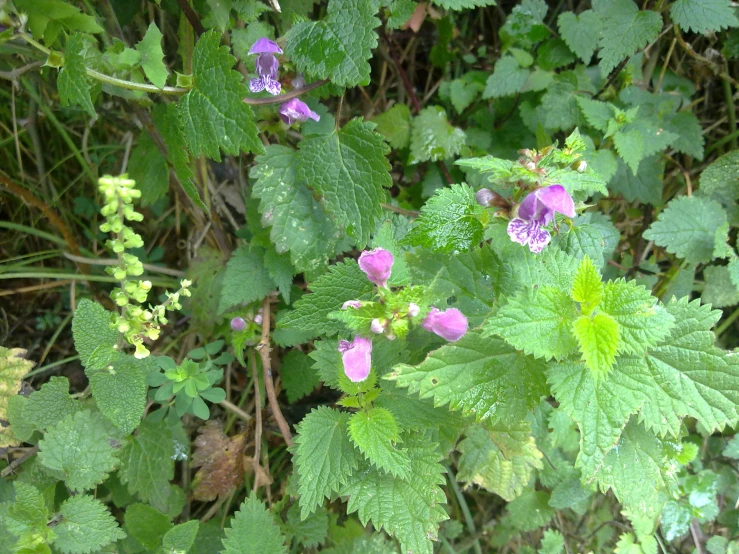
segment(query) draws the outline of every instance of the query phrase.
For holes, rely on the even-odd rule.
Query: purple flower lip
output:
[[[248,55],[269,53],[270,54],[282,54],[283,52],[277,43],[265,37],[262,37],[255,42],[248,53]]]
[[[370,281],[382,287],[386,287],[390,276],[394,259],[390,252],[382,248],[376,248],[369,251],[363,251],[360,255],[358,261],[359,267],[367,276]]]
[[[282,50],[275,42],[263,37],[256,41],[249,52],[249,54],[258,54],[257,58],[255,62],[255,66],[258,77],[250,81],[249,88],[251,92],[256,93],[265,90],[269,93],[275,96],[281,93],[281,85],[277,78],[279,63],[274,54],[281,54]]]
[[[360,382],[365,380],[369,375],[371,368],[371,363],[372,341],[362,337],[358,336],[351,342],[344,340],[339,341],[338,350],[342,356],[342,362],[345,374],[353,382]]]
[[[309,108],[306,104],[297,98],[293,98],[280,106],[279,113],[282,121],[289,125],[291,125],[297,121],[300,122],[306,122],[309,118],[315,121],[320,121],[320,116]]]
[[[437,307],[432,307],[431,310],[424,320],[422,325],[426,330],[435,334],[451,342],[454,342],[462,338],[466,333],[468,329],[468,322],[466,317],[456,308],[450,308],[442,312]]]
[[[553,221],[557,212],[571,218],[576,216],[573,199],[561,185],[552,185],[535,191],[526,196],[519,208],[517,217],[509,222],[507,232],[512,241],[524,245],[528,245],[531,252],[538,253],[550,242],[551,236],[548,231],[542,228]]]

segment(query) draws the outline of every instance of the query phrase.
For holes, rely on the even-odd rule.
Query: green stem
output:
[[[448,479],[462,511],[469,534],[473,537],[475,537],[477,532],[472,516],[463,494],[456,480],[456,476],[448,464],[444,464],[448,475]],[[473,545],[476,554],[482,554],[482,549],[478,538],[475,538]]]
[[[739,148],[739,143],[736,136],[737,129],[736,110],[734,103],[731,84],[727,79],[722,81],[724,92],[730,131],[730,136],[734,135],[730,142],[731,149],[735,149]]]
[[[717,338],[730,327],[739,316],[739,308],[737,308],[722,322],[720,326],[715,329],[715,334]]]
[[[38,271],[36,272],[20,272],[0,273],[0,280],[11,279],[56,279],[82,281],[114,283],[120,283],[113,276],[91,275],[85,275],[73,273],[63,273]],[[145,277],[155,286],[166,288],[172,287],[173,281],[169,279],[158,278],[154,277]]]
[[[27,379],[31,377],[39,374],[43,372],[76,360],[80,358],[76,355],[59,360],[50,363],[35,369],[31,371],[24,375],[23,379]]]
[[[182,95],[187,93],[191,89],[180,87],[172,87],[166,86],[160,89],[154,85],[142,83],[138,83],[121,79],[104,74],[90,68],[86,68],[87,75],[99,81],[119,87],[131,90],[153,93],[157,93],[173,95]]]

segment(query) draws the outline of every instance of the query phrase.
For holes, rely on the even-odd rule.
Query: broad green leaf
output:
[[[357,468],[362,459],[361,455],[351,442],[348,431],[349,414],[341,412],[322,406],[310,412],[298,425],[293,448],[294,464],[299,476],[299,484],[298,488],[300,496],[301,518],[304,518],[321,506],[325,498],[329,498],[334,493],[338,493],[347,482]]]
[[[264,254],[264,266],[274,284],[274,288],[278,289],[282,297],[286,303],[290,304],[290,297],[294,274],[296,273],[290,260],[289,254],[278,254],[271,244],[269,244]]]
[[[704,268],[705,289],[701,295],[701,300],[715,308],[721,308],[736,305],[739,301],[739,290],[735,284],[731,280],[729,267],[723,266],[718,266],[712,265]]]
[[[377,125],[375,131],[383,135],[392,148],[397,149],[401,149],[407,147],[409,143],[411,134],[411,117],[409,107],[405,104],[396,104],[388,110],[370,120]]]
[[[453,10],[458,10],[471,9],[477,7],[496,6],[496,0],[433,0],[433,3],[442,7],[443,8]]]
[[[138,360],[130,356],[118,355],[107,369],[93,372],[90,376],[90,384],[93,397],[102,414],[120,429],[122,433],[127,435],[133,432],[138,426],[145,411],[147,387],[143,370]]]
[[[542,70],[551,71],[568,65],[574,62],[576,58],[570,50],[564,40],[557,38],[552,38],[541,44],[537,49],[537,63]]]
[[[95,17],[82,13],[80,9],[69,3],[58,0],[15,0],[13,5],[28,16],[28,25],[34,37],[38,39],[43,38],[45,43],[49,46],[53,44],[63,28],[72,31],[79,31],[89,33],[101,33],[105,30],[96,22]]]
[[[433,398],[435,406],[449,404],[451,409],[460,410],[467,415],[473,415],[477,420],[488,419],[495,421],[520,421],[546,392],[543,363],[520,353],[498,338],[492,337],[483,340],[479,332],[471,331],[455,343],[446,345],[430,354],[420,365],[414,366],[399,364],[385,378],[395,381],[398,386],[407,387],[410,393],[418,393],[421,399]]]
[[[0,447],[14,446],[18,444],[17,438],[12,434],[12,429],[7,427],[9,401],[20,391],[23,376],[30,371],[34,364],[32,361],[23,358],[28,352],[20,348],[10,349],[0,346]]]
[[[136,49],[141,55],[141,66],[145,74],[149,81],[159,88],[164,88],[169,73],[163,60],[164,54],[161,45],[163,36],[155,23],[151,22],[142,40],[136,45]]]
[[[313,135],[302,139],[297,157],[297,176],[323,197],[322,202],[325,209],[334,220],[347,227],[348,233],[356,239],[360,247],[366,245],[382,212],[381,204],[386,198],[385,188],[393,185],[389,172],[390,165],[386,157],[390,150],[380,135],[374,131],[374,124],[356,117],[339,130],[326,135]]]
[[[265,553],[286,554],[285,538],[282,534],[273,514],[265,507],[264,503],[257,498],[255,494],[251,494],[248,499],[243,502],[232,521],[230,527],[225,530],[226,535],[223,540],[224,554],[260,554]]]
[[[69,380],[65,377],[52,376],[47,383],[43,384],[39,390],[30,395],[23,407],[22,416],[26,423],[38,430],[47,430],[68,415],[73,414],[80,409],[80,403],[69,395]]]
[[[136,146],[131,153],[128,168],[129,177],[137,182],[137,188],[142,191],[141,202],[142,206],[149,206],[166,195],[169,185],[169,170],[166,159],[146,132],[142,132]]]
[[[173,526],[168,517],[163,513],[145,504],[137,503],[127,507],[125,514],[125,519],[124,530],[143,546],[150,551],[155,551],[160,544],[163,537]]]
[[[685,110],[677,113],[669,119],[668,130],[679,137],[672,142],[672,146],[679,152],[695,157],[699,161],[704,159],[704,138],[700,122],[693,112]]]
[[[593,54],[598,46],[601,27],[601,17],[596,13],[591,10],[586,10],[577,15],[570,11],[565,11],[560,14],[558,18],[558,26],[560,34],[570,49],[585,63],[589,64]]]
[[[739,21],[735,14],[734,8],[730,0],[677,0],[670,8],[670,14],[673,21],[685,31],[692,31],[700,34],[704,34],[710,31],[719,31],[726,28],[739,26]]]
[[[590,258],[594,263],[597,268],[602,268],[605,263],[604,254],[605,243],[599,229],[593,225],[575,220],[576,225],[566,230],[561,230],[559,234],[553,239],[552,244],[557,246],[570,256],[577,259]]]
[[[704,197],[692,196],[682,196],[672,200],[658,218],[643,235],[646,240],[652,240],[659,246],[665,247],[667,251],[683,259],[690,264],[706,263],[712,261],[716,247],[724,243],[727,230],[727,214],[718,202]]]
[[[242,75],[232,69],[236,62],[226,46],[221,46],[221,35],[216,31],[209,31],[201,36],[193,50],[193,87],[178,103],[177,111],[181,121],[185,139],[190,150],[196,156],[203,154],[217,161],[221,160],[221,150],[228,154],[237,155],[242,151],[260,154],[264,152],[250,107],[241,100],[248,94]]]
[[[48,430],[44,437],[39,443],[38,459],[46,468],[61,472],[68,487],[75,492],[87,490],[104,481],[107,476],[118,464],[111,441],[112,436],[102,417],[95,412],[85,410],[68,415]]]
[[[689,506],[670,499],[664,506],[660,515],[660,524],[666,540],[671,541],[687,533],[689,529],[693,516]]]
[[[484,325],[484,331],[487,335],[498,334],[514,347],[539,358],[550,359],[561,359],[577,349],[577,342],[571,330],[575,317],[575,306],[569,295],[551,286],[544,286],[538,289],[522,291],[510,298],[494,312]],[[538,340],[531,340],[534,336]]]
[[[576,74],[571,71],[566,71],[555,76],[541,99],[540,111],[544,126],[548,130],[569,130],[582,123],[580,108],[577,103],[579,84]]]
[[[404,240],[409,245],[426,247],[436,252],[462,252],[470,250],[478,245],[482,241],[484,232],[483,224],[481,220],[486,217],[485,209],[475,202],[475,195],[472,189],[464,184],[440,189],[422,206],[419,217],[414,221],[413,227]]]
[[[456,156],[460,151],[466,140],[465,132],[458,128],[453,126],[448,122],[446,112],[440,106],[429,106],[421,111],[412,121],[411,125],[410,148],[410,154],[409,163],[414,164],[426,161],[441,161]]]
[[[516,423],[503,422],[493,425],[474,425],[465,430],[465,438],[458,444],[458,449],[461,453],[457,478],[462,481],[474,483],[510,502],[520,495],[529,482],[534,471],[543,467],[543,455],[538,449],[527,422]]]
[[[573,327],[573,332],[578,341],[580,351],[586,364],[597,378],[605,376],[612,369],[620,343],[619,325],[610,315],[601,312],[590,316],[582,316],[575,320]]]
[[[381,22],[375,15],[379,8],[379,1],[369,0],[358,4],[352,0],[330,0],[327,9],[327,17],[321,21],[310,21],[298,23],[287,34],[286,54],[299,70],[319,78],[328,78],[334,84],[347,87],[370,84],[370,66],[368,62],[372,55],[372,51],[377,45],[377,35],[374,30]]]
[[[608,130],[608,123],[615,115],[612,104],[591,99],[584,96],[577,96],[576,100],[584,116],[589,124],[596,129],[605,132]],[[571,12],[565,12],[560,18],[565,15],[572,15]]]
[[[720,157],[710,164],[702,173],[700,177],[700,192],[711,196],[716,195],[725,196],[734,201],[739,195],[739,151],[735,150]]]
[[[522,0],[513,9],[500,31],[500,35],[504,49],[513,44],[532,52],[535,44],[549,37],[551,33],[544,22],[548,9],[547,3],[543,0]]]
[[[529,489],[511,502],[506,506],[507,516],[519,531],[532,531],[547,524],[554,514],[554,510],[549,505],[549,494],[543,491],[536,491]]]
[[[298,503],[292,505],[288,511],[286,520],[288,532],[294,535],[295,539],[301,543],[306,548],[316,547],[323,544],[328,537],[329,527],[329,514],[327,508],[322,508],[317,511],[304,520],[300,519],[300,509]]]
[[[462,114],[467,107],[469,107],[482,91],[484,88],[484,83],[470,79],[461,78],[453,80],[449,87],[450,100],[455,110],[458,114]],[[470,72],[466,75],[472,75]],[[484,72],[482,75],[487,76]]]
[[[640,118],[635,121],[626,125],[614,134],[613,138],[614,144],[619,155],[626,163],[635,176],[642,160],[663,150],[679,138],[679,135],[663,128],[661,123],[651,118],[647,119]]]
[[[392,413],[385,408],[375,407],[369,410],[357,412],[351,415],[348,428],[351,439],[358,448],[373,465],[388,472],[397,477],[404,479],[413,478],[410,474],[410,461],[404,449],[400,448],[395,444],[399,442],[399,430],[398,425]]]
[[[57,83],[60,100],[63,106],[78,105],[82,107],[92,119],[96,119],[97,117],[91,95],[91,85],[87,78],[84,53],[87,48],[86,42],[91,38],[79,33],[73,33],[68,40],[64,57],[64,65],[60,71]],[[34,12],[41,7],[33,7]]]
[[[112,314],[106,310],[99,304],[87,299],[82,299],[77,305],[72,322],[72,328],[75,347],[79,355],[83,366],[87,367],[89,359],[98,347],[110,349],[117,344],[119,335],[117,331],[110,326]]]
[[[199,521],[195,519],[176,525],[165,534],[162,539],[162,546],[165,552],[172,552],[176,553],[183,552],[188,552],[192,546],[196,538],[199,528]]]
[[[261,248],[243,245],[233,253],[227,264],[222,287],[219,305],[219,312],[222,313],[234,306],[248,304],[261,300],[271,291],[277,288],[264,264],[264,252]]]
[[[641,202],[657,205],[661,203],[664,167],[664,163],[659,156],[652,156],[642,160],[639,164],[638,172],[636,176],[621,158],[617,159],[617,167],[616,174],[609,184],[609,189],[616,194],[620,194],[630,202],[637,200]]]
[[[16,480],[13,484],[14,494],[14,502],[3,511],[4,523],[14,536],[32,535],[43,543],[50,538],[51,532],[47,525],[49,517],[47,505],[43,495],[37,488],[30,484]],[[14,548],[9,552],[20,552]]]
[[[504,56],[497,61],[495,65],[494,72],[487,80],[485,89],[483,92],[483,99],[496,98],[513,95],[519,93],[529,77],[529,70],[521,67],[514,57],[510,56]]]
[[[541,541],[541,547],[538,551],[538,554],[562,554],[565,550],[565,544],[563,535],[558,531],[550,529],[545,531]]]
[[[582,312],[586,315],[590,315],[602,300],[604,293],[604,286],[601,280],[601,275],[587,256],[581,261],[574,279],[573,287],[571,292],[573,300],[580,303]]]
[[[414,0],[390,0],[389,5],[390,14],[387,20],[387,28],[392,30],[402,28],[410,19],[415,11],[417,5]]]
[[[312,363],[306,354],[296,350],[292,350],[284,356],[280,370],[280,374],[282,379],[282,383],[288,397],[288,401],[292,404],[301,398],[311,393],[319,385],[319,379],[317,373],[312,367]]]
[[[55,548],[66,554],[86,554],[92,552],[96,552],[105,546],[115,541],[125,538],[125,534],[119,527],[115,519],[103,503],[89,495],[79,495],[70,498],[62,504],[60,509],[61,519],[60,523],[54,527],[55,537],[53,543]]]

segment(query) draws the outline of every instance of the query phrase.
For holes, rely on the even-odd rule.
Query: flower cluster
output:
[[[250,55],[257,55],[255,66],[258,77],[251,80],[248,86],[251,92],[256,93],[265,90],[274,96],[280,95],[281,89],[281,84],[278,79],[279,62],[276,55],[284,53],[278,44],[264,37],[257,40],[249,51]],[[319,122],[320,116],[309,108],[306,104],[296,97],[280,105],[279,112],[282,121],[289,125],[299,122],[306,122],[309,118]],[[304,80],[296,78],[296,83],[304,85]]]
[[[139,305],[145,302],[153,284],[147,280],[127,280],[144,273],[143,263],[134,255],[124,250],[143,246],[143,239],[127,225],[125,221],[142,221],[144,217],[133,209],[133,200],[141,197],[141,191],[135,189],[135,181],[122,177],[103,176],[99,180],[99,189],[105,198],[101,213],[107,220],[100,227],[101,231],[113,234],[114,238],[106,242],[106,246],[118,256],[118,265],[106,267],[105,271],[119,281],[122,286],[114,288],[110,294],[111,299],[121,308],[121,313],[115,317],[111,325],[124,335],[125,340],[135,347],[135,357],[146,358],[150,353],[143,343],[144,337],[153,340],[158,339],[162,325],[167,324],[166,310],[181,309],[180,296],[191,296],[188,288],[192,282],[182,279],[180,289],[174,293],[166,292],[167,300],[162,304],[144,309]]]
[[[344,372],[352,382],[361,382],[367,378],[371,369],[372,340],[357,335],[352,342],[344,340],[339,342],[338,350],[341,354]],[[452,308],[442,311],[432,305],[421,324],[424,329],[452,342],[459,340],[466,334],[468,327],[468,320],[458,309]],[[394,258],[390,252],[382,248],[377,248],[362,252],[358,260],[359,267],[371,282],[384,289],[391,275]],[[374,318],[371,323],[370,332],[377,334],[385,334],[390,340],[394,338],[390,319]],[[422,309],[415,302],[409,302],[405,308],[401,308],[393,317],[393,325],[397,317],[413,319],[420,315]],[[349,300],[343,304],[342,310],[363,308],[364,304],[361,300]],[[404,328],[407,330],[407,319]]]

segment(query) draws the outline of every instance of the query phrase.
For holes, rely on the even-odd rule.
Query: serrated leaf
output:
[[[382,212],[381,204],[386,198],[385,188],[393,185],[389,172],[390,166],[386,156],[390,151],[380,135],[374,131],[374,124],[356,117],[339,130],[326,135],[315,135],[304,138],[299,145],[297,176],[324,197],[322,203],[331,217],[347,227],[348,233],[356,239],[360,247],[366,245]]]
[[[522,531],[532,531],[547,524],[554,514],[553,510],[548,503],[550,495],[543,491],[535,491],[529,489],[506,506],[507,516],[515,527]]]
[[[103,503],[89,495],[78,495],[69,499],[63,503],[60,509],[61,521],[54,529],[55,537],[53,543],[54,547],[67,554],[85,554],[94,552],[115,541],[125,538],[125,534],[118,526],[116,521]]]
[[[465,430],[465,437],[457,447],[461,454],[458,464],[459,468],[457,475],[458,480],[474,483],[510,502],[520,495],[529,482],[534,471],[543,467],[543,455],[538,449],[527,422],[516,423],[507,422],[494,425],[474,425]]]
[[[221,161],[221,149],[228,154],[235,155],[242,151],[260,154],[264,152],[250,107],[241,100],[248,94],[242,75],[232,69],[236,62],[226,46],[221,46],[221,35],[216,31],[209,31],[201,36],[194,48],[192,61],[193,71],[193,87],[178,103],[177,112],[181,120],[185,139],[191,152],[196,156],[203,154],[217,161]]]
[[[727,224],[727,216],[725,211],[718,202],[704,197],[692,196],[683,196],[672,200],[658,218],[643,235],[646,240],[653,240],[657,245],[665,247],[667,251],[683,259],[690,264],[708,263],[714,258],[714,249],[726,240],[717,240],[717,235]],[[724,238],[727,232],[724,228],[723,232]]]
[[[86,42],[92,38],[78,33],[73,33],[68,39],[64,57],[64,65],[60,71],[57,83],[60,99],[62,106],[77,105],[82,107],[92,119],[96,119],[97,117],[91,95],[91,86],[86,73],[84,52],[87,47]]]
[[[142,40],[136,45],[136,49],[141,55],[141,66],[147,78],[152,83],[160,89],[164,87],[169,73],[163,60],[164,54],[161,45],[163,35],[154,22],[151,22]]]
[[[590,258],[586,257],[581,261],[574,279],[573,287],[571,292],[573,300],[580,303],[582,312],[588,316],[598,305],[603,298],[604,290],[604,286],[601,280],[601,276]]]
[[[465,252],[475,247],[483,240],[484,228],[481,220],[484,216],[486,210],[476,202],[473,190],[465,184],[460,184],[438,190],[423,206],[419,216],[414,222],[411,230],[403,241],[409,245],[426,247],[437,252]]]
[[[712,305],[715,308],[721,308],[734,305],[739,303],[739,290],[731,280],[729,267],[723,266],[718,266],[712,265],[704,268],[705,289],[701,295],[702,302]]]
[[[23,407],[22,416],[26,423],[36,429],[45,431],[67,416],[74,413],[80,409],[80,403],[69,395],[69,380],[65,377],[52,376],[47,383],[43,384],[40,389],[29,396]]]
[[[499,335],[516,348],[540,358],[549,359],[561,359],[577,349],[577,342],[570,329],[575,317],[575,305],[567,294],[551,286],[545,286],[535,290],[521,291],[496,310],[484,325],[484,332],[488,335],[495,334]],[[534,336],[538,340],[531,340]]]
[[[111,369],[96,370],[90,377],[90,384],[93,397],[102,414],[113,423],[126,435],[130,434],[139,424],[146,408],[146,393],[148,388],[146,384],[144,372],[136,359],[130,356],[120,355],[110,364]]]
[[[169,170],[166,159],[159,150],[146,132],[142,132],[135,147],[131,153],[128,168],[129,177],[137,182],[137,188],[142,191],[141,202],[142,206],[149,206],[164,196],[167,192],[169,184]]]
[[[308,414],[297,427],[293,450],[294,463],[299,476],[298,488],[300,495],[301,518],[305,518],[334,493],[338,492],[357,468],[362,458],[351,442],[348,432],[349,415],[326,407],[319,407]]]
[[[461,409],[464,414],[473,415],[478,420],[509,421],[522,419],[546,391],[543,373],[544,364],[513,349],[501,340],[494,337],[483,339],[479,332],[471,331],[456,343],[447,345],[431,353],[420,365],[414,366],[403,364],[396,365],[386,379],[394,380],[399,387],[408,387],[409,393],[418,393],[421,398],[433,398],[435,406],[442,406],[448,403],[453,410]]]
[[[642,160],[639,164],[638,172],[636,176],[621,158],[617,159],[617,167],[616,174],[609,184],[609,189],[616,194],[620,194],[630,202],[637,200],[641,202],[657,205],[661,203],[664,169],[665,165],[659,156],[652,156]]]
[[[97,348],[111,348],[118,343],[118,332],[110,326],[112,314],[99,304],[87,299],[82,299],[77,305],[72,322],[72,329],[75,346],[83,366],[88,367],[88,361]]]
[[[577,15],[569,11],[562,12],[558,18],[558,26],[560,34],[570,49],[585,63],[589,64],[592,57],[598,45],[601,28],[601,18],[598,14],[591,10],[586,10]]]
[[[519,93],[529,77],[529,70],[521,67],[514,57],[510,56],[504,56],[497,61],[495,65],[493,74],[489,77],[482,95],[483,99],[496,98],[513,95]]]
[[[47,505],[43,495],[37,488],[30,484],[15,480],[13,484],[14,494],[14,502],[9,506],[3,504],[3,508],[7,507],[7,511],[3,510],[4,522],[8,530],[17,536],[29,533],[38,534],[44,543],[49,534],[47,526],[49,517]],[[19,552],[15,548],[9,552]]]
[[[598,313],[591,316],[582,316],[575,320],[573,327],[573,332],[578,341],[580,351],[586,364],[597,377],[602,377],[611,370],[615,361],[616,353],[620,345],[619,325],[611,316],[605,313]]]
[[[676,0],[669,9],[672,20],[685,31],[693,31],[703,35],[709,31],[719,31],[726,28],[739,26],[739,21],[734,13],[734,9],[730,0]]]
[[[457,10],[471,9],[477,7],[496,6],[496,0],[433,0],[433,3],[442,7],[443,8],[453,10]]]
[[[579,85],[576,73],[567,70],[555,76],[541,99],[541,104],[538,110],[542,115],[544,127],[548,130],[569,130],[581,123],[580,109],[577,102]]]
[[[650,119],[639,118],[616,132],[613,138],[616,149],[620,156],[627,164],[635,175],[638,171],[639,165],[642,160],[666,148],[680,137],[661,122]]]
[[[7,427],[9,402],[20,390],[23,376],[30,371],[34,364],[32,361],[24,359],[27,351],[19,348],[11,349],[0,346],[0,447],[14,446],[18,444],[18,440],[13,434],[11,428]]]
[[[283,359],[280,374],[282,378],[282,382],[288,398],[288,401],[292,404],[301,398],[311,393],[319,383],[318,375],[312,367],[312,362],[304,353],[294,350],[287,353]]]
[[[685,110],[679,112],[670,118],[667,127],[669,131],[677,135],[679,137],[672,142],[672,146],[679,152],[695,157],[699,161],[704,159],[704,145],[705,141],[700,123],[694,112]]]
[[[300,542],[306,548],[316,547],[323,544],[327,540],[329,529],[329,515],[326,508],[322,508],[317,511],[304,520],[300,519],[300,509],[297,503],[291,506],[287,514],[287,524],[291,533],[295,535],[296,540]]]
[[[372,0],[358,4],[352,0],[329,0],[326,19],[316,22],[300,22],[287,33],[286,55],[295,63],[299,70],[320,78],[328,78],[332,83],[347,87],[370,84],[370,67],[368,60],[377,44],[377,35],[374,30],[381,22],[375,15],[379,8],[379,2]]]
[[[545,532],[541,542],[541,547],[538,551],[538,554],[561,554],[565,549],[564,538],[560,532],[550,529]]]
[[[261,248],[243,245],[233,253],[227,264],[223,281],[218,311],[222,313],[234,306],[248,304],[262,299],[276,287],[264,263],[264,252]]]
[[[608,122],[614,117],[615,113],[612,105],[608,103],[595,100],[582,96],[577,96],[576,100],[584,116],[589,124],[596,129],[606,133],[608,127]],[[567,12],[561,15],[571,15],[571,12]]]
[[[446,112],[440,106],[429,106],[421,111],[412,121],[411,125],[410,148],[410,154],[409,163],[415,164],[427,161],[440,161],[456,156],[460,151],[466,140],[465,132],[458,128],[453,126],[448,122]]]
[[[169,498],[171,491],[169,482],[174,476],[174,463],[173,458],[175,450],[171,432],[166,422],[154,422],[144,419],[136,436],[129,437],[120,457],[121,463],[119,474],[121,482],[127,486],[130,493],[136,495],[162,512],[167,511]]]
[[[700,190],[707,195],[724,195],[733,200],[739,196],[739,151],[735,150],[720,157],[710,164],[702,173],[700,177]]]
[[[114,454],[114,448],[111,443],[111,435],[102,417],[93,411],[85,410],[67,416],[49,429],[39,444],[38,458],[45,467],[62,473],[68,487],[75,491],[87,490],[102,482],[117,465],[118,461]]]
[[[597,268],[602,268],[605,262],[604,255],[605,242],[598,228],[588,223],[577,221],[578,224],[573,226],[565,232],[561,232],[552,240],[552,245],[558,247],[567,254],[572,257],[580,260],[586,257],[590,258],[594,263]]]
[[[403,449],[396,447],[395,443],[399,442],[399,429],[396,421],[391,412],[384,408],[375,407],[367,411],[362,411],[352,414],[348,427],[350,436],[353,442],[371,463],[399,478],[409,479],[410,460]]]
[[[411,116],[409,107],[405,104],[396,104],[388,110],[373,118],[371,121],[376,124],[376,131],[385,137],[390,146],[395,149],[401,149],[407,147],[409,143],[411,130],[410,129]]]

